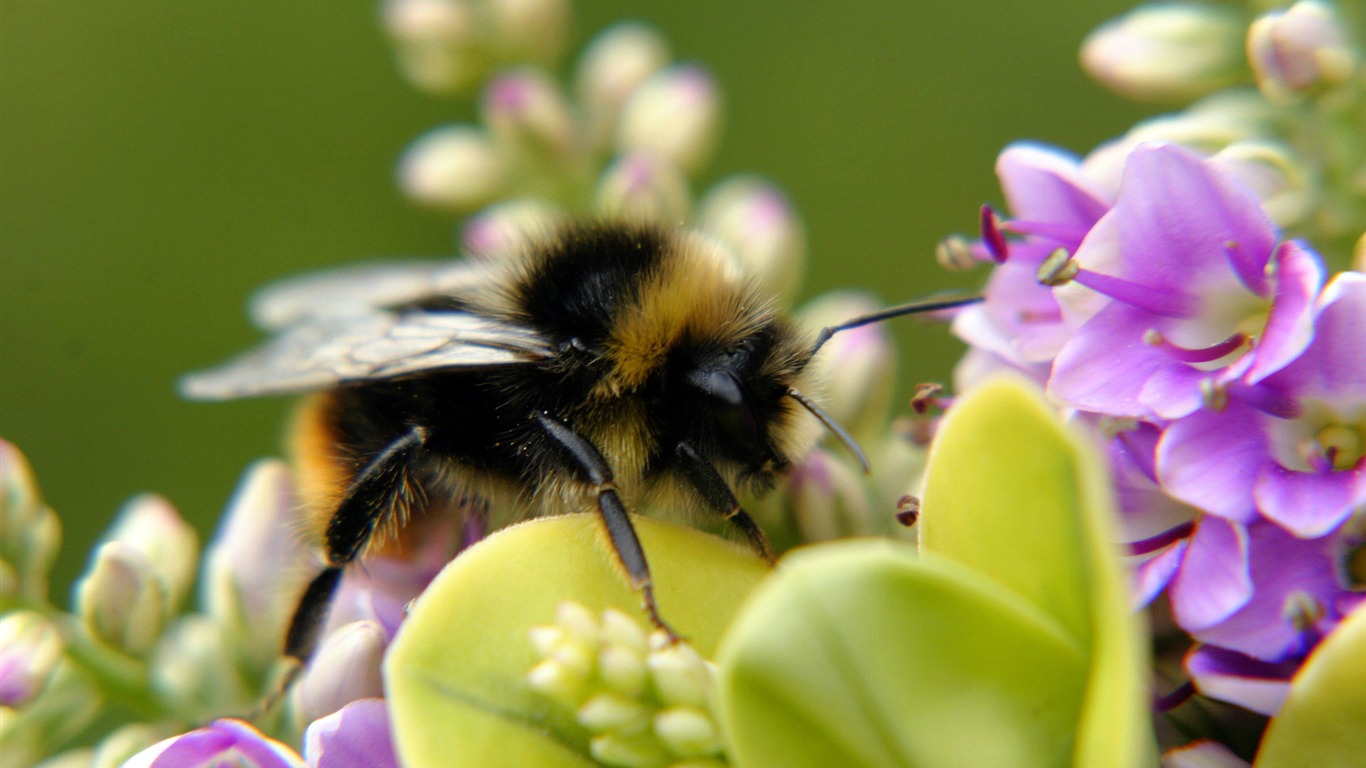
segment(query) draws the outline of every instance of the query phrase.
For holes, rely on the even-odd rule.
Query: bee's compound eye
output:
[[[719,431],[727,440],[740,447],[751,449],[757,447],[759,440],[757,420],[743,389],[733,375],[729,371],[712,369],[698,369],[688,373],[687,382],[705,395],[710,405]]]

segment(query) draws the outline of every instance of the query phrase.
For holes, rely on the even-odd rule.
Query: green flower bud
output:
[[[486,88],[482,105],[483,118],[493,138],[505,155],[516,157],[518,162],[541,173],[547,169],[570,165],[580,152],[581,138],[568,102],[547,74],[539,70],[524,68],[499,75]]]
[[[590,753],[597,761],[614,768],[660,768],[668,758],[664,748],[651,732],[638,732],[633,734],[611,733],[596,736],[590,740]]]
[[[675,706],[661,710],[654,715],[654,731],[668,750],[677,757],[705,757],[720,754],[722,745],[716,724],[706,711],[690,706]]]
[[[1288,228],[1303,222],[1312,210],[1316,195],[1305,168],[1300,164],[1289,147],[1279,142],[1263,141],[1243,141],[1229,145],[1211,158],[1213,163],[1230,172],[1258,197],[1263,209],[1279,227]]]
[[[691,203],[691,194],[683,174],[670,162],[658,156],[645,153],[635,153],[622,156],[606,169],[599,181],[594,198],[594,207],[598,213],[610,217],[677,225],[687,220]]]
[[[498,62],[528,62],[549,63],[555,61],[563,51],[568,34],[570,17],[570,5],[568,0],[483,0],[480,7],[487,30],[486,44]]]
[[[481,130],[468,126],[446,126],[435,129],[420,137],[407,149],[400,161],[399,184],[405,194],[419,204],[459,212],[473,210],[495,198],[505,186],[505,170],[492,141]]]
[[[48,592],[48,578],[60,544],[60,525],[56,514],[43,503],[29,463],[16,446],[0,439],[0,600],[21,596],[31,600],[45,600]]]
[[[629,96],[652,75],[668,64],[671,57],[667,42],[654,28],[644,24],[627,22],[615,25],[600,33],[590,42],[580,58],[575,77],[575,90],[588,122],[588,134],[592,147],[599,149],[604,148],[615,130],[621,110]]]
[[[617,134],[617,148],[626,153],[645,152],[659,155],[690,175],[699,171],[710,158],[719,134],[721,111],[719,95],[710,74],[700,67],[693,65],[678,65],[654,74],[634,92],[623,107]]]
[[[260,694],[258,686],[247,684],[236,664],[230,663],[237,655],[223,626],[209,617],[197,613],[183,617],[173,624],[156,650],[151,667],[153,688],[185,721],[207,721],[226,712],[245,711],[256,702]],[[272,637],[275,653],[279,653],[279,637]]]
[[[470,2],[463,0],[385,0],[381,10],[383,23],[394,43],[398,63],[405,76],[419,89],[436,93],[458,93],[471,88],[487,70],[487,57],[479,43],[476,14]]]
[[[21,610],[8,613],[0,618],[0,708],[19,709],[23,707],[43,690],[62,658],[65,646],[61,633],[53,623],[35,611]]]
[[[87,768],[120,768],[131,758],[150,746],[171,735],[165,728],[159,728],[147,723],[133,723],[119,728],[101,739],[90,759],[86,764]]]
[[[199,546],[197,533],[164,498],[151,494],[145,494],[129,500],[120,511],[105,539],[125,543],[143,555],[161,581],[169,600],[169,612],[174,613],[182,603],[193,584],[196,572]]]
[[[640,730],[648,723],[649,713],[644,704],[637,699],[610,693],[600,693],[587,699],[576,711],[576,718],[580,724],[592,731],[613,731],[632,732]]]
[[[1237,81],[1243,74],[1242,36],[1243,24],[1237,12],[1231,8],[1175,2],[1140,6],[1096,29],[1084,41],[1081,52],[1082,65],[1090,75],[1103,85],[1127,97],[1151,101],[1189,100],[1206,95]]]
[[[1301,0],[1288,9],[1270,12],[1255,20],[1248,29],[1246,41],[1247,56],[1255,74],[1258,87],[1270,102],[1286,105],[1297,103],[1304,98],[1348,81],[1357,66],[1357,60],[1342,23],[1332,5],[1314,0]]]
[[[824,541],[852,536],[868,535],[873,532],[871,505],[859,471],[822,449],[817,449],[794,469],[789,479],[788,496],[792,517],[803,542]]]
[[[647,660],[654,688],[659,700],[666,705],[689,705],[709,708],[714,689],[715,668],[686,643],[670,643],[662,633],[657,633],[651,637],[653,648]]]
[[[884,325],[875,323],[847,330],[832,336],[812,363],[826,390],[825,407],[828,413],[857,438],[870,439],[883,433],[895,382],[895,352]],[[798,319],[807,328],[824,328],[879,309],[880,305],[866,295],[849,292],[837,292],[820,297],[800,310]]]
[[[98,548],[85,575],[76,585],[76,610],[90,634],[105,643],[133,656],[141,656],[153,648],[166,626],[170,615],[170,596],[151,562],[144,554],[125,542],[111,540]]]

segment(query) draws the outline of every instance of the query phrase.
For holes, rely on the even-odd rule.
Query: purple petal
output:
[[[1188,544],[1188,539],[1181,539],[1139,564],[1135,570],[1135,582],[1131,599],[1134,607],[1142,607],[1149,603],[1168,586],[1182,563]]]
[[[1313,343],[1296,359],[1267,381],[1271,385],[1300,397],[1311,396],[1349,407],[1359,406],[1366,401],[1366,328],[1366,275],[1354,271],[1336,274],[1322,292],[1314,325]]]
[[[1269,662],[1301,657],[1341,619],[1335,611],[1338,596],[1346,591],[1338,579],[1337,564],[1339,542],[1330,537],[1312,540],[1297,538],[1271,522],[1261,520],[1247,527],[1247,567],[1251,574],[1253,595],[1247,603],[1222,622],[1207,627],[1189,628],[1198,640],[1233,650]],[[1303,627],[1306,617],[1295,615],[1295,604],[1317,606],[1320,618]],[[1186,568],[1191,564],[1188,554]]]
[[[1161,484],[1176,498],[1220,517],[1239,522],[1248,522],[1255,517],[1253,483],[1269,460],[1268,444],[1260,422],[1262,416],[1244,403],[1235,400],[1230,402],[1224,411],[1199,411],[1169,425],[1158,444],[1157,469]]]
[[[1148,315],[1125,304],[1115,303],[1103,308],[1080,327],[1058,354],[1048,388],[1050,396],[1064,404],[1085,410],[1120,416],[1151,418],[1156,415],[1138,399],[1144,384],[1156,371],[1175,363],[1158,349],[1143,343],[1142,334]]]
[[[1267,663],[1218,647],[1200,644],[1186,658],[1185,667],[1200,693],[1208,697],[1237,704],[1253,711],[1270,716],[1279,710],[1289,692],[1290,680],[1298,666],[1298,662]]]
[[[124,768],[217,768],[224,765],[247,766],[254,768],[303,768],[304,762],[285,745],[266,737],[244,721],[220,718],[209,726],[161,742],[136,755],[124,764]]]
[[[1250,383],[1255,383],[1285,366],[1305,351],[1314,335],[1315,300],[1322,286],[1324,268],[1318,257],[1292,240],[1283,244],[1277,252],[1275,297],[1264,329],[1256,350],[1254,363],[1244,379]]]
[[[1366,502],[1366,457],[1349,470],[1322,472],[1303,472],[1291,470],[1274,463],[1265,466],[1255,482],[1254,491],[1257,505],[1263,514],[1301,538],[1318,538],[1336,530],[1352,513],[1354,508]]]
[[[363,699],[352,703],[335,713],[310,724],[305,734],[305,750],[309,768],[398,768],[399,764],[393,748],[386,702],[382,699]]]
[[[1062,324],[1061,311],[1051,290],[1039,284],[1035,278],[1036,267],[1031,265],[1028,259],[1012,258],[994,269],[984,292],[985,303],[962,309],[954,318],[953,332],[972,346],[984,348],[1008,359],[1022,363],[1049,362],[1067,339],[1070,330]]]
[[[1249,763],[1239,757],[1220,742],[1202,739],[1182,746],[1170,749],[1163,753],[1161,759],[1161,768],[1249,768]]]
[[[1130,153],[1125,166],[1119,199],[1115,205],[1124,260],[1120,277],[1196,297],[1217,285],[1231,288],[1230,277],[1261,297],[1269,294],[1264,271],[1276,243],[1276,231],[1257,200],[1248,190],[1189,150],[1170,144],[1141,144]],[[1232,242],[1242,258],[1229,260],[1227,248]]]
[[[1247,534],[1243,527],[1216,517],[1206,516],[1200,519],[1190,539],[1181,567],[1171,585],[1171,600],[1174,618],[1179,626],[1193,633],[1218,624],[1243,607],[1252,598],[1253,588],[1247,561]]]
[[[1079,223],[1089,227],[1111,207],[1103,199],[1103,194],[1093,190],[1081,171],[1080,163],[1076,157],[1059,149],[1040,144],[1022,142],[1009,145],[998,158],[996,168],[1011,214],[1017,218],[1037,221]]]

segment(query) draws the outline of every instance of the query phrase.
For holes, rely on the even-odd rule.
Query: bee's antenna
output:
[[[949,299],[920,301],[889,308],[857,317],[837,325],[824,328],[818,335],[811,352],[813,354],[821,348],[835,333],[873,323],[905,315],[925,313],[952,309],[977,303],[983,301],[984,296],[974,296]]]
[[[859,463],[865,475],[871,470],[868,461],[864,453],[850,434],[823,409],[795,388],[789,388],[786,393],[814,415],[826,428],[830,430],[853,455]]]

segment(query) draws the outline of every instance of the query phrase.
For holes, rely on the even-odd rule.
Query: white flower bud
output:
[[[1346,82],[1357,66],[1356,58],[1341,21],[1330,4],[1313,0],[1301,0],[1288,9],[1270,12],[1255,20],[1248,30],[1246,44],[1248,59],[1254,71],[1259,89],[1268,100],[1280,104],[1293,104],[1307,96]]]
[[[141,656],[153,648],[166,626],[170,615],[170,596],[150,561],[145,555],[124,542],[110,541],[99,547],[86,574],[76,585],[76,609],[88,631],[101,641],[131,655]]]
[[[143,494],[127,502],[121,510],[106,538],[126,544],[141,553],[146,559],[162,582],[169,599],[169,612],[173,613],[178,609],[194,582],[199,549],[198,536],[192,527],[183,520],[172,505],[163,498],[152,494]]]
[[[435,93],[459,93],[473,86],[487,70],[487,56],[480,45],[477,15],[467,0],[384,0],[381,11],[384,26],[392,37],[399,66],[407,78],[418,88]]]
[[[528,674],[528,683],[531,688],[539,693],[568,707],[576,707],[582,699],[585,693],[587,680],[577,669],[566,666],[551,658],[547,658],[533,667]]]
[[[553,230],[565,217],[564,211],[551,204],[537,198],[517,198],[494,204],[468,219],[461,232],[461,245],[465,252],[478,257],[498,260],[518,257],[536,239]]]
[[[1087,72],[1103,85],[1130,98],[1160,101],[1194,99],[1234,83],[1242,72],[1242,21],[1234,9],[1217,6],[1175,2],[1140,6],[1094,30],[1083,43],[1080,59]]]
[[[628,22],[615,25],[600,33],[589,43],[580,59],[575,77],[575,90],[588,122],[588,136],[592,146],[599,149],[604,147],[615,129],[622,107],[630,95],[652,75],[668,64],[670,57],[667,41],[653,28],[645,24]]]
[[[504,167],[491,140],[484,133],[470,126],[445,126],[433,130],[418,138],[405,152],[399,163],[399,185],[403,192],[414,201],[427,206],[461,212],[475,209],[495,198],[504,186]]]
[[[600,654],[598,661],[599,676],[605,685],[615,691],[624,695],[633,697],[641,695],[644,690],[646,679],[645,659],[644,654],[626,646],[616,645],[607,645]]]
[[[675,706],[661,710],[654,715],[653,722],[654,731],[666,748],[676,756],[685,758],[710,756],[720,753],[722,745],[716,725],[705,710],[688,706]]]
[[[707,661],[701,657],[691,645],[677,642],[652,651],[647,660],[655,690],[661,702],[666,705],[688,705],[708,707],[714,686],[714,671]]]
[[[301,723],[312,722],[339,710],[347,704],[358,699],[384,696],[381,665],[388,640],[384,629],[378,622],[363,620],[347,624],[325,638],[294,691],[295,710]]]
[[[35,611],[15,610],[0,617],[0,708],[20,709],[42,691],[62,658],[65,646],[61,633],[53,623]]]
[[[524,68],[499,75],[486,87],[482,104],[482,114],[494,140],[510,154],[534,165],[549,163],[559,166],[571,163],[579,151],[580,139],[579,132],[567,100],[546,74],[539,70]]]
[[[677,65],[654,74],[634,92],[623,107],[617,134],[617,148],[626,153],[645,152],[657,154],[690,175],[699,171],[710,158],[719,133],[721,110],[719,95],[710,74],[703,68],[693,65]]]
[[[746,270],[775,294],[789,301],[798,289],[804,270],[806,253],[806,238],[802,223],[785,196],[774,186],[754,177],[733,177],[718,184],[701,200],[697,217],[697,227],[729,246]]]
[[[594,207],[599,213],[609,217],[674,225],[682,224],[688,218],[691,194],[683,174],[671,163],[657,156],[643,153],[624,155],[606,169],[599,181],[594,199]]]
[[[56,515],[42,500],[30,466],[24,455],[11,443],[0,439],[0,598],[20,596],[39,600],[46,599],[48,592],[48,577],[57,554],[61,537],[60,524]]]

